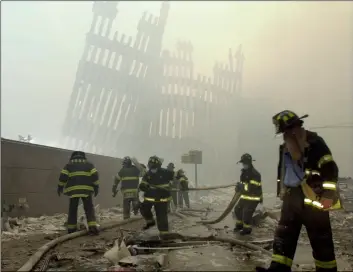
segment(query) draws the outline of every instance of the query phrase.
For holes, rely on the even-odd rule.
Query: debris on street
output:
[[[44,234],[46,235],[53,234],[57,234],[66,231],[67,214],[56,214],[52,216],[43,216],[36,218],[32,217],[24,218],[26,217],[18,218],[8,218],[6,222],[7,228],[1,234],[1,238],[2,242],[32,235]],[[113,208],[100,210],[98,205],[96,206],[97,218],[97,222],[104,222],[116,220],[122,220],[122,209],[115,207]],[[86,228],[86,220],[83,209],[81,204],[78,211],[78,221],[79,229]]]

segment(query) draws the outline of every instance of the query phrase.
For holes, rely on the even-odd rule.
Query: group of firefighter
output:
[[[148,161],[147,166],[136,161],[133,162],[130,157],[124,157],[122,161],[122,166],[118,173],[114,176],[114,180],[112,189],[113,197],[115,197],[119,190],[119,184],[123,200],[123,216],[124,220],[129,219],[131,214],[131,206],[135,216],[140,212],[146,222],[144,229],[148,229],[156,224],[162,238],[168,234],[168,213],[172,210],[183,207],[184,201],[187,208],[190,208],[189,191],[189,182],[183,169],[175,171],[175,167],[173,163],[169,163],[167,168],[162,168],[162,159],[156,156],[151,156]],[[79,151],[74,151],[71,156],[69,163],[65,165],[60,174],[58,187],[57,191],[59,196],[63,193],[70,197],[69,210],[67,225],[68,233],[72,233],[77,231],[77,216],[79,201],[82,200],[87,219],[87,223],[90,234],[98,234],[98,230],[92,197],[98,195],[99,187],[99,178],[97,170],[92,163],[87,160],[85,152]],[[156,214],[156,221],[153,217],[152,210],[153,206]]]
[[[317,133],[307,130],[303,127],[305,115],[300,117],[290,110],[285,110],[273,115],[272,120],[277,134],[283,134],[283,142],[279,147],[279,158],[277,180],[277,195],[282,201],[281,216],[274,236],[272,261],[269,268],[256,267],[256,271],[290,271],[295,253],[302,225],[306,227],[315,260],[316,271],[337,271],[337,267],[329,215],[329,211],[341,208],[337,187],[338,173],[338,168],[326,143]],[[188,209],[190,206],[188,192],[188,180],[183,170],[174,171],[174,164],[170,163],[166,168],[162,168],[162,160],[156,156],[151,156],[148,161],[147,166],[133,162],[128,156],[123,159],[122,167],[114,178],[113,197],[117,195],[119,182],[123,200],[124,219],[130,218],[130,205],[136,215],[139,210],[146,222],[143,229],[147,229],[157,224],[161,239],[168,237],[168,213],[172,202],[174,207],[182,207],[183,199]],[[77,228],[77,210],[80,198],[83,202],[90,234],[98,234],[92,197],[98,195],[99,189],[99,182],[98,173],[94,165],[87,160],[84,152],[75,151],[61,172],[59,179],[58,192],[70,196],[70,200],[67,229],[69,233],[75,232]],[[252,216],[257,207],[263,200],[261,176],[254,166],[252,156],[244,153],[239,161],[242,165],[240,180],[235,186],[236,193],[240,193],[240,198],[234,210],[236,221],[234,232],[244,235],[252,233]],[[154,219],[152,211],[153,206],[155,211],[156,219]]]

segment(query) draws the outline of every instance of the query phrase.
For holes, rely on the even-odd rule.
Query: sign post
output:
[[[195,186],[197,189],[198,185],[197,166],[198,164],[202,164],[202,151],[194,150],[190,150],[189,152],[181,156],[181,163],[186,164],[194,164],[195,166]]]

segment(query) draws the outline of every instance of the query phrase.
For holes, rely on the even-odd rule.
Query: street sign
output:
[[[194,150],[190,150],[187,154],[183,154],[181,157],[181,163],[186,164],[194,164],[195,166],[195,185],[196,189],[198,187],[197,174],[197,166],[198,164],[202,164],[202,151]]]
[[[192,150],[188,152],[190,153],[184,154],[181,157],[181,163],[186,164],[202,164],[202,151],[194,150]]]

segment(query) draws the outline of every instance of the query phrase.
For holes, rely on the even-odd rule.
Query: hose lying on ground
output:
[[[226,188],[233,187],[236,185],[234,184],[231,184],[227,185],[214,186],[206,187],[201,187],[193,188],[189,188],[188,191],[193,191],[208,190],[212,190]]]
[[[18,271],[31,271],[34,267],[40,260],[43,256],[45,254],[51,249],[57,245],[68,240],[70,240],[78,237],[87,235],[89,231],[85,230],[84,230],[73,233],[64,235],[57,238],[44,245],[37,250],[29,259]],[[137,218],[132,218],[118,222],[111,222],[104,224],[100,226],[100,230],[106,230],[114,228],[123,225],[137,221],[142,219],[142,217],[135,217]]]
[[[187,216],[196,217],[200,217],[200,214],[196,214],[191,212],[181,210],[180,212],[179,210],[179,213]]]
[[[272,254],[271,252],[259,246],[257,246],[251,243],[246,241],[242,241],[237,239],[231,238],[227,238],[215,236],[202,237],[198,236],[185,236],[181,235],[181,238],[182,236],[184,240],[190,241],[195,240],[199,241],[203,240],[210,241],[216,241],[226,243],[228,243],[232,245],[236,245],[250,249],[256,251],[260,251],[265,254],[271,256]]]
[[[193,241],[198,241],[199,244],[202,241],[215,242],[228,243],[232,245],[235,245],[250,249],[255,251],[259,251],[267,255],[271,255],[273,254],[269,251],[259,246],[253,244],[247,241],[242,241],[237,239],[220,237],[212,235],[208,236],[189,236],[183,235],[179,233],[169,233],[168,238],[169,236],[169,239],[186,241],[191,243]]]
[[[199,221],[196,223],[209,224],[215,224],[221,222],[232,210],[239,200],[241,195],[240,193],[236,192],[235,193],[231,201],[228,206],[222,214],[216,219],[212,220],[207,220]]]
[[[178,217],[182,219],[188,220],[189,218],[185,215],[182,214],[178,212],[173,212],[172,214],[177,216]]]
[[[199,209],[185,208],[186,209],[182,209],[181,211],[194,212],[199,212],[201,213],[213,211],[212,209]]]

